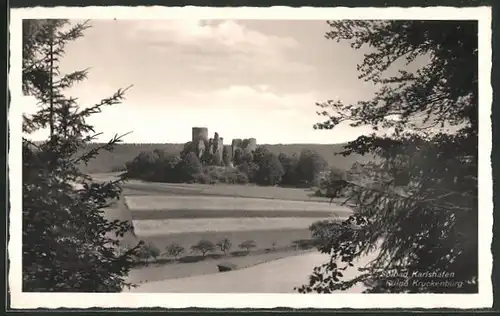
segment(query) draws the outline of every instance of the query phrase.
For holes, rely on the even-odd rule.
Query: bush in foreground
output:
[[[331,228],[340,232],[325,245],[323,252],[332,256],[327,262],[313,269],[309,282],[297,290],[303,293],[312,292],[325,293],[346,290],[358,284],[366,285],[368,293],[478,293],[478,151],[478,24],[473,21],[365,21],[341,20],[328,22],[331,28],[325,37],[338,41],[346,41],[355,49],[371,48],[359,66],[360,78],[380,87],[372,99],[349,104],[338,101],[328,101],[318,104],[323,120],[314,126],[320,129],[331,129],[348,120],[352,126],[368,125],[374,129],[389,128],[395,133],[363,135],[348,143],[342,155],[376,155],[378,159],[362,164],[362,173],[355,178],[371,181],[370,186],[360,181],[344,181],[342,186],[352,192],[346,201],[353,204],[356,212],[343,223]],[[460,282],[460,286],[451,286],[443,282],[411,282],[405,287],[390,281],[391,274],[403,274],[411,271],[429,271],[452,274],[454,282]],[[362,256],[378,248],[377,255],[354,280],[344,278],[342,271]],[[404,68],[393,72],[396,60],[405,59],[409,64],[421,57],[426,58],[417,71],[410,72]]]
[[[38,108],[34,114],[25,114],[23,118],[22,161],[23,166],[22,179],[23,192],[22,213],[22,291],[27,292],[120,292],[124,287],[133,285],[125,281],[138,247],[119,251],[121,237],[132,228],[127,221],[109,221],[103,214],[103,209],[108,207],[120,197],[122,180],[109,182],[95,182],[87,175],[81,172],[79,166],[93,160],[101,150],[111,150],[121,139],[117,136],[107,143],[86,151],[86,145],[95,140],[95,132],[87,120],[89,116],[99,113],[104,106],[120,103],[124,96],[124,90],[119,90],[112,96],[83,109],[77,103],[77,99],[65,96],[66,89],[87,78],[87,71],[76,71],[66,74],[60,72],[59,66],[67,44],[81,37],[88,27],[87,23],[70,25],[69,20],[23,20],[22,88],[24,93],[36,98]],[[46,129],[50,135],[44,141],[35,143],[29,139],[31,134]]]

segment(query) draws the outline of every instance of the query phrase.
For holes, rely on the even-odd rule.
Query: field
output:
[[[138,266],[131,271],[130,281],[139,284],[218,273],[217,263],[228,262],[235,264],[238,270],[311,251],[302,248],[296,243],[312,239],[309,226],[316,221],[323,219],[344,218],[351,213],[350,209],[320,198],[312,198],[307,190],[270,187],[227,185],[172,184],[152,183],[132,180],[125,184],[122,198],[107,213],[109,217],[132,221],[135,231],[125,236],[124,243],[131,246],[139,240],[151,242],[163,252],[169,244],[176,243],[184,247],[186,252],[176,260],[163,254],[146,266]],[[203,239],[216,243],[224,238],[228,238],[233,245],[227,255],[219,250],[210,252],[204,258],[201,254],[190,251],[191,246]],[[246,240],[253,240],[257,245],[248,253],[237,246]],[[93,174],[95,180],[110,180],[117,174]]]
[[[123,167],[128,162],[132,160],[142,151],[151,151],[155,149],[160,149],[172,154],[179,154],[183,148],[184,144],[170,144],[166,143],[160,144],[131,144],[123,143],[117,145],[112,152],[101,151],[98,156],[90,161],[87,166],[83,165],[81,167],[86,173],[104,173],[111,172],[115,168]],[[263,145],[276,154],[283,153],[290,155],[297,153],[305,149],[315,150],[326,159],[330,166],[342,170],[346,170],[350,168],[354,162],[366,161],[372,158],[357,155],[353,155],[345,157],[340,155],[334,155],[343,151],[344,144],[274,144],[272,145]],[[90,144],[88,148],[89,149],[99,146],[99,144]]]
[[[310,189],[300,188],[291,188],[277,187],[259,186],[251,184],[246,185],[228,184],[218,184],[214,185],[202,184],[186,184],[152,183],[133,179],[128,181],[124,187],[124,196],[169,196],[173,195],[196,196],[196,197],[205,196],[237,197],[241,198],[245,197],[249,198],[270,199],[293,201],[299,201],[320,202],[329,203],[331,199],[314,196],[314,191]],[[116,178],[120,173],[100,173],[92,174],[93,179],[97,181],[108,181]]]
[[[328,261],[328,255],[312,252],[302,253],[257,264],[244,269],[222,273],[212,273],[162,281],[154,281],[140,286],[131,290],[132,292],[163,293],[169,292],[186,293],[294,293],[294,288],[308,283],[308,277],[313,268]],[[360,258],[353,266],[343,271],[343,276],[347,279],[352,279],[359,275],[357,268],[364,266],[376,257],[377,252],[375,251]],[[362,293],[366,288],[365,284],[360,283],[341,293]]]

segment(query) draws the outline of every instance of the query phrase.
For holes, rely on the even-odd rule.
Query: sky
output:
[[[184,143],[190,140],[192,126],[207,126],[210,136],[217,132],[229,144],[231,139],[255,137],[260,144],[297,143],[342,143],[372,131],[370,127],[352,128],[346,124],[327,131],[314,130],[313,125],[324,119],[316,114],[316,102],[337,99],[347,103],[371,99],[376,88],[371,84],[358,79],[356,67],[363,59],[363,52],[352,49],[347,42],[338,42],[324,38],[329,27],[326,21],[310,20],[180,20],[92,20],[90,29],[86,30],[83,37],[68,45],[66,55],[61,62],[62,72],[90,68],[88,79],[68,91],[68,95],[78,97],[82,106],[89,106],[112,94],[118,89],[134,85],[126,92],[124,103],[108,107],[88,120],[102,133],[98,141],[106,141],[114,135],[132,132],[123,139],[128,143]],[[36,109],[36,102],[27,96],[25,113],[33,113]],[[34,134],[31,138],[38,140],[46,137],[46,131]]]

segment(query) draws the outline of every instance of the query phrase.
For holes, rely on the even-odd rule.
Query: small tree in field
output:
[[[172,243],[166,247],[166,251],[167,255],[171,256],[175,258],[175,260],[178,260],[178,258],[181,254],[185,252],[185,248],[179,244],[177,243]]]
[[[153,243],[148,243],[147,246],[149,252],[151,257],[156,261],[159,256],[160,256],[161,252],[159,248]]]
[[[221,251],[223,251],[226,256],[227,256],[227,252],[231,249],[232,245],[231,241],[227,238],[222,239],[224,240],[219,241],[216,245]]]
[[[160,250],[151,242],[145,243],[143,242],[141,247],[139,248],[138,257],[144,260],[148,263],[150,258],[153,258],[156,262],[157,257],[161,254]]]
[[[110,150],[122,139],[117,136],[104,145],[89,149],[86,145],[95,140],[98,135],[86,121],[89,116],[99,113],[104,106],[120,103],[124,95],[122,90],[90,107],[80,108],[76,99],[65,95],[64,91],[76,83],[86,79],[87,71],[76,71],[66,74],[61,73],[59,66],[60,59],[64,56],[66,44],[80,38],[88,27],[87,23],[72,25],[66,20],[23,20],[23,46],[22,83],[24,93],[34,97],[39,103],[37,113],[24,115],[22,145],[23,153],[22,262],[23,291],[48,292],[119,292],[126,286],[132,286],[126,280],[139,246],[123,251],[117,251],[120,244],[120,239],[132,227],[127,221],[109,220],[103,216],[103,209],[108,207],[120,197],[122,179],[108,182],[97,182],[81,171],[80,166],[91,160],[102,150]],[[49,135],[45,141],[35,143],[28,138],[33,132],[48,129]]]
[[[237,247],[244,249],[248,252],[250,252],[250,249],[256,248],[256,242],[253,240],[247,240],[243,242]]]
[[[211,252],[215,250],[215,246],[211,241],[207,240],[200,240],[199,242],[191,247],[191,249],[193,252],[197,252],[201,253],[204,258],[208,252]]]

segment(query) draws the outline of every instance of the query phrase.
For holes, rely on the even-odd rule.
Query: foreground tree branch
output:
[[[317,104],[322,109],[317,113],[327,119],[313,126],[318,129],[332,129],[347,120],[353,126],[369,125],[375,129],[394,128],[394,134],[383,136],[376,134],[362,136],[346,145],[342,155],[361,154],[375,156],[374,162],[354,165],[349,174],[350,178],[330,183],[331,198],[345,197],[356,213],[345,222],[316,225],[310,227],[322,252],[331,254],[331,261],[313,270],[309,283],[297,289],[302,293],[313,292],[327,293],[347,289],[362,282],[369,292],[477,292],[478,261],[477,238],[478,193],[477,172],[478,146],[477,23],[470,21],[332,21],[326,38],[349,42],[355,50],[368,45],[373,49],[358,67],[360,79],[371,82],[380,88],[372,100],[348,104],[332,100]],[[415,282],[404,286],[396,285],[390,271],[396,276],[413,271],[451,272],[455,284]],[[345,280],[342,274],[343,269],[354,265],[356,258],[376,250],[376,257],[358,278]],[[386,71],[397,61],[402,60],[409,64],[418,58],[427,58],[428,62],[413,74],[401,69],[398,76],[385,76]],[[434,127],[452,127],[456,130],[452,134],[441,129],[423,130],[426,125]]]

